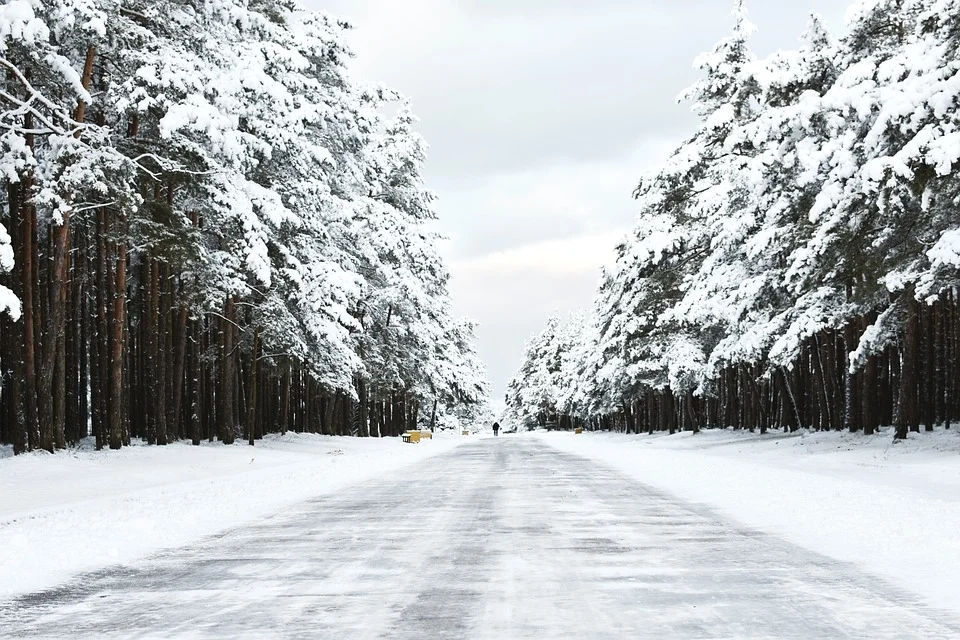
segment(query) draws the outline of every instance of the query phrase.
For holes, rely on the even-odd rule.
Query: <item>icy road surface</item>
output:
[[[505,437],[475,441],[383,479],[305,503],[251,527],[240,528],[140,564],[86,575],[63,587],[0,604],[0,635],[7,637],[82,638],[718,638],[960,638],[960,625],[945,612],[925,608],[909,595],[866,574],[760,532],[749,530],[583,459],[555,451],[542,439]]]

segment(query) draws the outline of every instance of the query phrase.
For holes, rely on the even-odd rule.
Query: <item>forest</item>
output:
[[[680,96],[698,115],[697,131],[641,180],[634,194],[639,208],[634,228],[616,249],[614,265],[603,272],[592,309],[565,319],[556,316],[527,344],[523,364],[507,391],[508,412],[520,423],[556,428],[583,427],[631,432],[696,431],[705,428],[851,430],[869,434],[893,425],[896,439],[960,420],[960,116],[960,4],[955,0],[880,0],[853,3],[842,38],[834,38],[814,14],[797,47],[761,59],[750,50],[752,28],[742,1],[736,3],[734,32],[694,62],[702,78]]]
[[[388,86],[354,77],[346,35],[351,26],[323,14],[306,12],[294,0],[10,0],[0,6],[0,171],[3,180],[0,246],[0,444],[12,444],[16,452],[61,449],[92,435],[98,448],[120,448],[137,438],[157,445],[179,440],[255,441],[266,433],[292,431],[340,435],[389,436],[412,427],[435,428],[472,418],[487,396],[486,373],[474,350],[474,322],[452,316],[447,268],[437,249],[434,200],[421,175],[427,148],[407,101]]]

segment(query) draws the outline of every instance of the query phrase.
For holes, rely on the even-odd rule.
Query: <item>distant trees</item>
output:
[[[426,223],[433,218],[432,195],[422,184],[425,145],[413,128],[415,120],[397,93],[352,78],[341,24],[322,14],[307,13],[291,0],[157,3],[133,0],[11,0],[0,7],[0,177],[4,184],[0,252],[0,443],[13,443],[16,453],[39,448],[53,451],[92,433],[99,447],[120,448],[135,436],[160,445],[177,439],[233,441],[241,433],[252,443],[266,432],[292,430],[331,434],[390,435],[431,420],[422,407],[444,414],[478,404],[486,394],[485,373],[473,350],[472,324],[451,318],[446,271]]]
[[[616,266],[604,274],[587,328],[565,350],[563,384],[543,410],[533,401],[538,380],[526,373],[542,368],[546,351],[528,347],[527,358],[507,397],[511,411],[529,420],[540,410],[589,425],[634,431],[694,429],[704,427],[845,429],[873,433],[879,425],[897,425],[897,436],[960,418],[960,307],[960,219],[957,215],[960,106],[960,5],[954,0],[863,0],[854,6],[847,36],[835,42],[814,15],[798,49],[759,60],[749,51],[750,30],[743,2],[735,2],[735,31],[697,61],[704,78],[684,94],[700,117],[699,129],[661,167],[644,177],[635,193],[641,208],[634,231],[618,249]],[[532,345],[564,331],[553,320]]]

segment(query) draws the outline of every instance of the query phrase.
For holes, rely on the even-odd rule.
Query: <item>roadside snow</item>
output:
[[[455,436],[439,437],[416,445],[403,445],[399,438],[381,439],[338,438],[301,434],[269,436],[255,446],[208,444],[196,448],[183,442],[164,447],[132,446],[119,451],[95,452],[88,442],[74,450],[54,455],[40,453],[11,458],[9,448],[0,448],[0,576],[0,597],[6,598],[55,586],[79,573],[130,562],[164,549],[176,547],[280,511],[288,506],[393,471],[455,447],[465,440]]]
[[[535,434],[556,448],[612,466],[639,481],[692,502],[701,503],[752,528],[765,531],[832,558],[853,563],[917,594],[933,606],[960,612],[960,460],[960,429],[910,435],[908,441],[893,444],[890,431],[874,437],[845,433],[754,434],[728,431],[645,436],[614,434]]]

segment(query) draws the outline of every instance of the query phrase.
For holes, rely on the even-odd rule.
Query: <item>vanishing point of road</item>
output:
[[[477,440],[386,477],[303,503],[251,526],[235,529],[136,564],[84,575],[59,588],[0,603],[0,636],[35,638],[314,638],[491,639],[556,638],[960,638],[960,624],[946,613],[927,607],[880,579],[758,531],[747,529],[706,509],[631,480],[610,469],[551,448],[542,438],[505,438]]]

